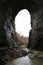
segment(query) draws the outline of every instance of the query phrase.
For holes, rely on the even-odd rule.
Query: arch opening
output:
[[[16,16],[15,19],[15,29],[16,33],[18,36],[18,37],[22,38],[22,41],[25,37],[25,41],[29,42],[28,41],[29,34],[31,27],[31,23],[30,25],[31,21],[31,17],[30,12],[26,9],[22,9],[24,10],[20,10]]]

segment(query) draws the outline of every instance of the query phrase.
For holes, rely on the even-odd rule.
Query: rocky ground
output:
[[[8,48],[4,49],[6,48],[0,49],[1,54],[0,52],[0,63],[1,65],[5,65],[6,63],[10,62],[15,59],[22,57],[27,56],[31,59],[38,58],[43,58],[43,52],[38,51],[34,50],[36,51],[27,49],[25,45],[21,45],[20,47],[16,48]]]
[[[31,50],[27,51],[29,52],[28,55],[28,57],[32,59],[35,58],[43,58],[43,52],[34,50],[29,49]]]
[[[10,48],[1,48],[0,51],[1,52],[0,55],[0,63],[2,63],[1,65],[3,65],[3,62],[6,64],[7,62],[12,61],[12,60],[20,57],[25,56],[28,54],[28,49],[24,47],[27,47],[24,45],[19,46],[21,47],[15,48],[16,47]]]
[[[27,54],[30,59],[37,58],[43,58],[43,52],[38,51],[29,49],[27,49],[26,45],[21,45],[17,47],[7,48],[8,47],[4,48],[0,48],[0,64],[2,65],[4,65],[9,62],[15,59],[26,56]],[[3,64],[1,64],[1,63],[2,63]]]

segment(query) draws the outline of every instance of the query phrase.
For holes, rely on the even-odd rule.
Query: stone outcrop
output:
[[[22,44],[27,45],[28,41],[28,37],[24,37],[20,35],[18,35],[20,34],[16,32],[16,36],[19,41],[21,41]]]

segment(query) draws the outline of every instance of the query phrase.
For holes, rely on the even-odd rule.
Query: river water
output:
[[[12,61],[6,64],[9,65],[43,65],[43,58],[37,58],[31,59],[27,56],[26,56],[19,58],[15,59]]]

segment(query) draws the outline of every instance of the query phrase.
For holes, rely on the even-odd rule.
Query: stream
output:
[[[15,59],[12,61],[6,64],[7,65],[43,65],[43,58],[37,58],[31,59],[27,56],[29,55],[22,57]]]

